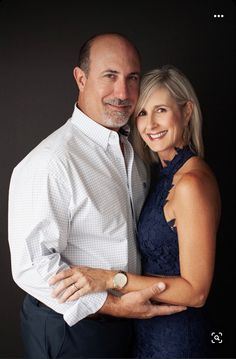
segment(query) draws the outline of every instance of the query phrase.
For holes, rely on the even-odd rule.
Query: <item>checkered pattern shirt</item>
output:
[[[107,292],[103,292],[86,295],[76,301],[59,304],[51,295],[52,290],[47,281],[55,274],[71,265],[83,265],[108,269],[125,270],[140,274],[140,261],[135,242],[136,223],[148,190],[148,177],[146,169],[141,161],[134,154],[132,147],[128,141],[125,129],[119,134],[100,125],[89,118],[75,106],[72,117],[61,127],[44,140],[34,149],[15,167],[11,179],[9,194],[9,240],[13,278],[22,289],[64,316],[65,321],[71,326],[85,317],[99,310],[103,305],[107,297]],[[121,140],[124,150],[124,157],[120,145]]]

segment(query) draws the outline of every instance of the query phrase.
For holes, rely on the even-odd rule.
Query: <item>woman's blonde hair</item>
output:
[[[131,136],[131,141],[135,151],[144,161],[150,163],[159,161],[157,154],[148,148],[138,132],[136,124],[136,119],[140,111],[141,111],[149,97],[158,89],[163,87],[167,89],[172,97],[178,105],[183,106],[189,101],[191,101],[193,105],[193,111],[187,126],[184,131],[183,135],[185,144],[190,146],[190,147],[198,156],[203,157],[204,153],[202,134],[202,117],[199,102],[191,84],[184,74],[178,69],[171,65],[166,65],[161,68],[153,70],[144,75],[141,82],[140,91],[140,95],[133,115],[131,127],[132,127]]]

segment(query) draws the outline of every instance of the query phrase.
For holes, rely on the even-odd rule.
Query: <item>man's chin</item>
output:
[[[129,120],[129,116],[111,116],[113,117],[108,117],[106,118],[106,122],[109,126],[111,128],[119,128],[127,124],[128,120]]]
[[[124,120],[126,121],[119,121],[113,122],[110,126],[110,128],[114,128],[115,129],[120,128],[126,125],[128,121],[129,120]]]

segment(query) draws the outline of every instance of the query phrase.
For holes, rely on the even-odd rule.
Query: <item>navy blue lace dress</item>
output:
[[[177,153],[173,160],[167,162],[167,167],[161,168],[159,173],[158,180],[153,186],[145,203],[140,218],[138,228],[138,241],[142,259],[142,264],[143,274],[170,276],[180,276],[179,254],[177,233],[174,220],[167,222],[165,218],[163,209],[169,192],[172,187],[173,176],[194,153],[186,146],[182,149],[176,149]],[[135,320],[135,330],[136,336],[134,356],[140,358],[194,358],[207,357],[207,348],[205,341],[209,341],[209,331],[204,308],[189,308],[181,313],[165,316],[161,316],[145,320]]]

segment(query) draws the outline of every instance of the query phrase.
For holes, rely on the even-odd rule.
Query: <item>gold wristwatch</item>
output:
[[[121,270],[119,271],[114,275],[113,279],[114,289],[120,289],[124,288],[128,281],[128,278],[126,272],[125,272]]]

